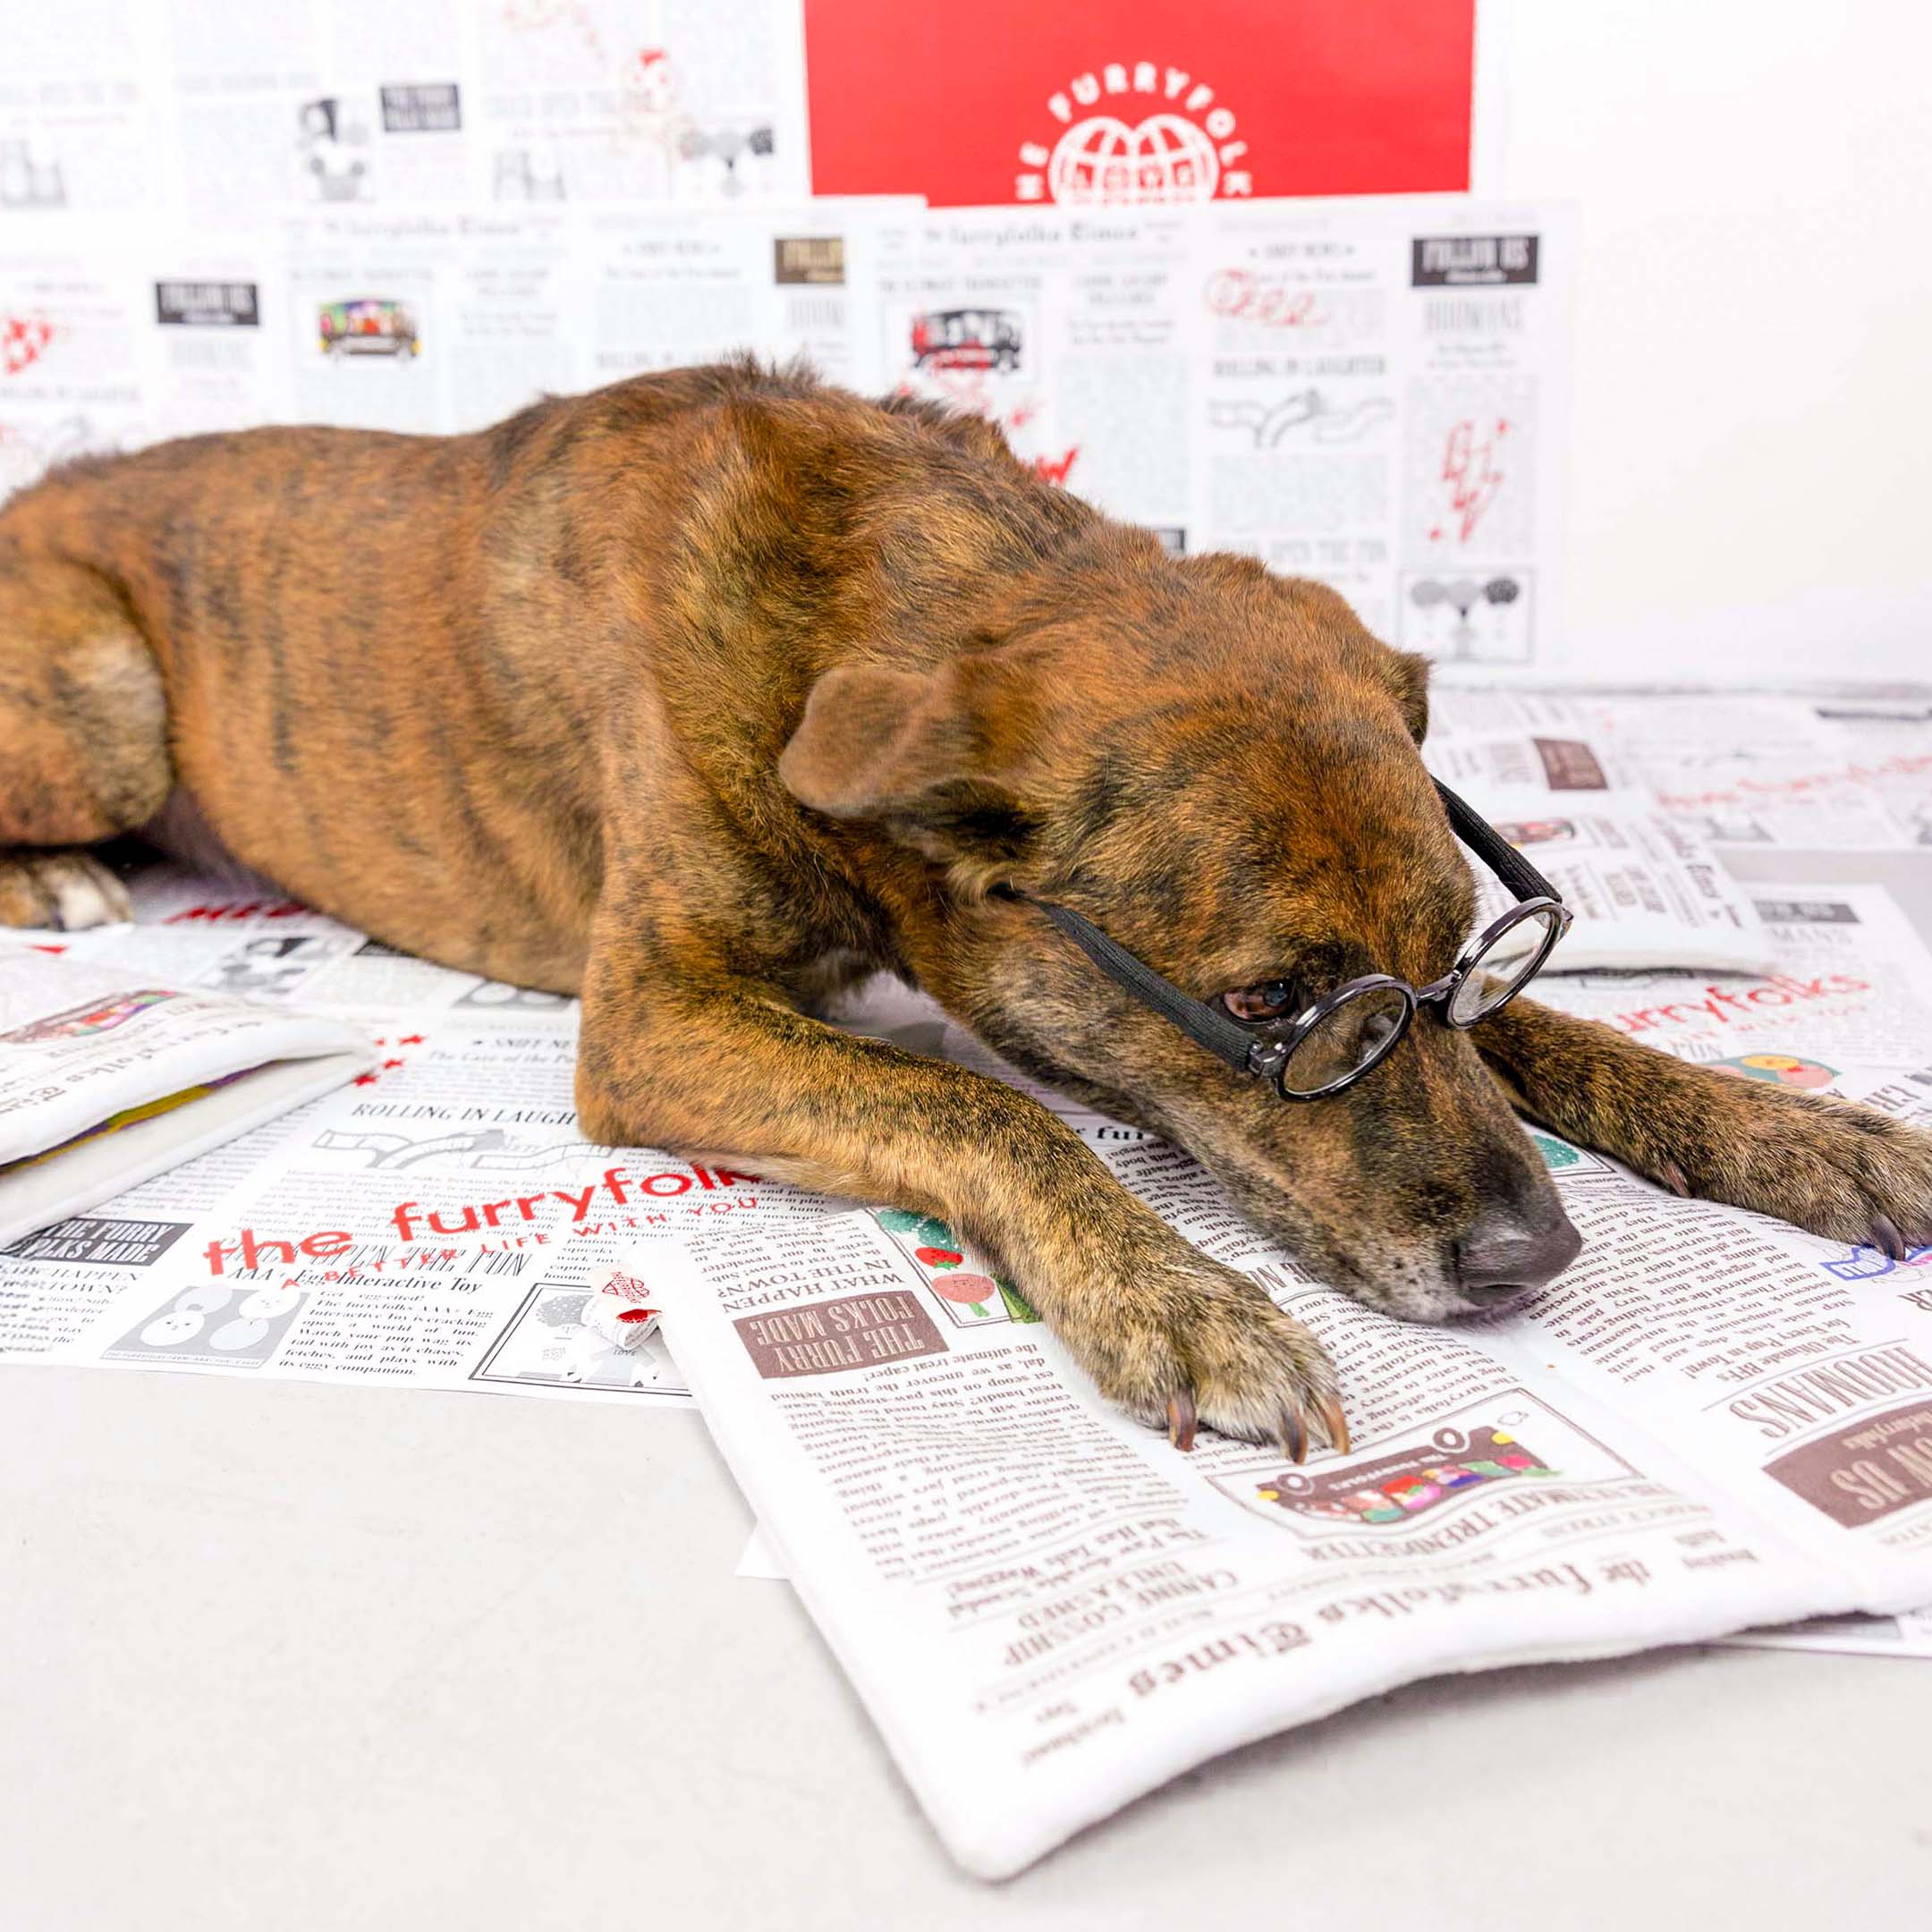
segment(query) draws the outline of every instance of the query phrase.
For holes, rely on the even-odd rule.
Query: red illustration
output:
[[[1497,461],[1498,447],[1510,434],[1511,425],[1500,417],[1489,427],[1480,429],[1475,421],[1466,419],[1453,426],[1446,436],[1440,479],[1445,483],[1456,542],[1469,544],[1480,521],[1503,487],[1505,476]],[[1428,531],[1431,541],[1442,541],[1450,532],[1440,523]]]
[[[1261,287],[1249,270],[1236,268],[1216,271],[1209,279],[1204,293],[1209,313],[1283,329],[1317,327],[1328,319],[1314,292],[1277,286]]]
[[[43,316],[0,315],[0,375],[10,377],[20,374],[36,361],[55,335],[53,325]]]
[[[1046,9],[1024,0],[980,0],[974,7],[911,13],[894,0],[804,0],[812,185],[816,193],[923,193],[934,206],[1053,202],[1067,207],[1170,205],[1258,196],[1464,191],[1469,182],[1474,0],[1197,0],[1182,10],[1148,0],[1067,0]]]

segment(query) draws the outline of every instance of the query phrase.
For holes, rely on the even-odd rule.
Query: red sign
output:
[[[905,0],[805,0],[813,191],[818,194],[923,193],[935,206],[1043,202],[1078,206],[1168,204],[1260,196],[1459,191],[1468,188],[1475,0],[975,0],[959,6],[910,6]]]

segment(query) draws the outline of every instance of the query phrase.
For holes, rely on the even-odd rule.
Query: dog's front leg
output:
[[[694,984],[685,960],[677,977],[594,953],[586,985],[577,1091],[584,1131],[604,1143],[730,1151],[759,1172],[835,1193],[937,1215],[997,1262],[1107,1395],[1187,1447],[1197,1419],[1220,1432],[1254,1441],[1278,1440],[1299,1461],[1313,1428],[1345,1443],[1332,1367],[1314,1337],[1243,1275],[1203,1256],[1120,1185],[1080,1137],[1032,1099],[986,1075],[839,1031],[801,1015],[774,990],[724,977]]]
[[[1689,1064],[1595,1023],[1520,998],[1476,1029],[1471,1038],[1523,1112],[1580,1144],[1603,1151],[1674,1191],[1753,1208],[1830,1239],[1876,1247],[1900,1259],[1906,1247],[1932,1241],[1932,1135],[1854,1104]]]

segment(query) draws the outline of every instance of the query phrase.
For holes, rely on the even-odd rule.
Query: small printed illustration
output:
[[[1841,1281],[1856,1282],[1875,1280],[1902,1270],[1922,1271],[1932,1270],[1932,1242],[1905,1246],[1902,1253],[1888,1252],[1875,1241],[1849,1245],[1843,1253],[1818,1262],[1824,1272]]]
[[[310,1144],[322,1151],[366,1155],[363,1171],[380,1169],[398,1171],[426,1162],[448,1160],[459,1166],[473,1166],[475,1163],[461,1157],[505,1148],[508,1139],[501,1128],[486,1128],[413,1137],[397,1130],[358,1130],[324,1129]]]
[[[487,980],[468,990],[453,1004],[457,1007],[500,1012],[508,1009],[524,1012],[555,1012],[569,1008],[573,1003],[569,996]]]
[[[0,1044],[30,1044],[46,1040],[89,1036],[113,1030],[136,1019],[157,1005],[180,996],[168,990],[140,988],[113,995],[109,998],[64,1010],[0,1035]]]
[[[495,199],[519,201],[563,201],[567,198],[563,161],[555,148],[548,144],[510,146],[496,150],[492,166],[492,191]]]
[[[164,1365],[254,1368],[269,1360],[309,1295],[292,1282],[263,1281],[252,1286],[243,1283],[208,1283],[184,1289],[165,1308],[146,1316],[102,1352],[106,1360]]]
[[[1426,571],[1402,573],[1399,621],[1403,645],[1450,661],[1525,662],[1530,655],[1531,616],[1530,572],[1518,570],[1482,575],[1445,576]]]
[[[1579,842],[1580,829],[1575,820],[1566,818],[1498,823],[1496,828],[1508,843],[1519,849],[1530,846],[1573,845]]]
[[[299,180],[309,199],[333,204],[369,200],[372,182],[369,159],[370,131],[368,123],[346,110],[339,97],[322,97],[303,102],[297,110],[296,157]]]
[[[844,287],[846,281],[846,246],[843,236],[812,235],[809,236],[780,236],[774,239],[774,281],[776,285],[803,285],[818,287]]]
[[[1740,807],[1683,814],[1682,820],[1690,830],[1708,843],[1719,844],[1772,844],[1775,835],[1769,826]]]
[[[43,313],[0,312],[0,377],[12,377],[21,374],[37,362],[58,333],[53,321]]]
[[[321,966],[352,948],[352,941],[336,936],[278,934],[255,937],[227,953],[195,982],[236,996],[275,999],[287,998]]]
[[[1451,1427],[1436,1430],[1428,1445],[1383,1456],[1352,1469],[1330,1472],[1291,1468],[1256,1482],[1253,1493],[1258,1501],[1301,1515],[1353,1526],[1408,1521],[1472,1488],[1515,1477],[1547,1477],[1560,1473],[1502,1427],[1480,1426],[1466,1432]]]
[[[381,357],[404,363],[420,354],[421,341],[414,312],[406,303],[388,298],[359,297],[319,304],[318,311],[318,336],[319,351],[327,359],[338,360],[347,358]]]
[[[942,1220],[907,1209],[886,1208],[874,1211],[874,1219],[919,1271],[925,1284],[956,1326],[966,1327],[997,1322],[1033,1323],[1040,1318],[1010,1282],[996,1275]]]
[[[700,196],[732,199],[744,194],[760,164],[769,159],[775,149],[775,136],[770,125],[701,127],[694,123],[685,127],[678,137],[677,150],[682,171]]]
[[[1816,1091],[1829,1089],[1837,1077],[1837,1071],[1821,1063],[1782,1053],[1760,1052],[1723,1058],[1710,1063],[1716,1069],[1749,1079]]]
[[[957,309],[919,312],[911,318],[909,331],[909,348],[912,368],[920,371],[986,370],[1015,371],[1021,367],[1025,332],[1021,318],[1013,311],[1000,309]]]
[[[1525,1131],[1549,1173],[1571,1175],[1614,1176],[1617,1171],[1607,1160],[1592,1150],[1577,1147],[1544,1130],[1525,1127]]]
[[[551,1280],[535,1285],[470,1377],[472,1381],[538,1387],[586,1387],[620,1392],[684,1393],[684,1385],[653,1322],[631,1324],[620,1319],[628,1307],[647,1305],[626,1295],[611,1297],[609,1309],[593,1305],[600,1291],[586,1282]]]
[[[0,207],[7,209],[58,208],[68,204],[62,164],[56,159],[37,157],[30,142],[21,139],[0,140]]]
[[[1218,399],[1209,402],[1209,423],[1214,428],[1247,429],[1256,450],[1275,449],[1293,433],[1297,441],[1327,445],[1357,442],[1395,416],[1394,399],[1377,394],[1343,404],[1315,386],[1292,393],[1268,404],[1256,399]]]

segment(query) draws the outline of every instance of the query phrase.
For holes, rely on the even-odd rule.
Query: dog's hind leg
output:
[[[84,847],[139,827],[157,812],[173,787],[163,680],[155,658],[114,588],[94,572],[57,558],[31,555],[0,530],[0,925],[72,928],[128,917],[127,897],[117,878]]]
[[[1669,1190],[1760,1211],[1828,1239],[1872,1246],[1900,1258],[1905,1247],[1932,1243],[1932,1134],[1854,1104],[1682,1062],[1605,1027],[1520,998],[1477,1027],[1470,1037],[1521,1111],[1578,1143],[1605,1152]]]

